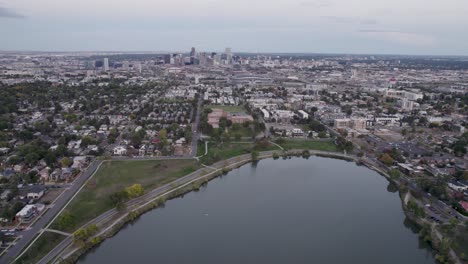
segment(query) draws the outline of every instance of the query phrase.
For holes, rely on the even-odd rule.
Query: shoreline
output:
[[[306,158],[313,156],[343,160],[353,162],[357,165],[364,165],[369,169],[376,172],[385,178],[389,183],[394,184],[398,187],[399,195],[403,211],[406,217],[415,224],[418,228],[423,229],[425,222],[409,212],[405,202],[405,195],[410,192],[403,193],[401,184],[395,181],[383,170],[365,162],[360,158],[353,155],[344,155],[339,153],[317,152],[309,150],[302,150],[297,149],[286,151],[270,151],[260,152],[259,157],[253,161],[249,154],[232,157],[235,159],[240,159],[244,156],[248,155],[249,157],[227,165],[202,175],[198,178],[176,187],[167,192],[157,196],[134,209],[125,213],[103,230],[100,230],[97,235],[80,247],[75,247],[62,258],[60,259],[60,263],[76,263],[79,258],[106,240],[113,237],[123,228],[134,221],[147,212],[165,206],[166,201],[182,197],[186,194],[194,191],[198,191],[202,186],[206,186],[208,182],[246,164],[270,158],[277,159],[281,158],[286,159],[292,157],[301,157]],[[440,251],[439,245],[443,237],[436,236],[435,232],[430,232],[431,240],[428,241],[435,258]],[[450,259],[455,263],[462,263],[455,254],[449,254]],[[54,260],[69,248],[74,246],[73,241],[71,244],[56,256]],[[224,160],[217,163],[225,162],[228,160]],[[420,233],[419,238],[422,239]]]

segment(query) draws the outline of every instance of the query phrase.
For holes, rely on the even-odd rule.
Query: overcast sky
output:
[[[468,55],[468,0],[240,0],[35,0],[0,0],[0,50],[94,51],[183,51],[195,46],[199,50],[222,50],[226,47],[232,47],[233,51],[264,52],[362,53],[398,54]]]

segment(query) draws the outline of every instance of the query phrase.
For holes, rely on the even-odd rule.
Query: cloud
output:
[[[4,7],[0,7],[0,18],[24,18],[24,16],[10,9]]]
[[[351,17],[335,16],[324,16],[322,17],[336,23],[343,23],[347,24],[352,23],[356,24],[369,25],[374,25],[378,24],[378,21],[374,19],[370,18]]]
[[[432,47],[437,44],[437,40],[432,36],[421,34],[391,30],[367,29],[356,30],[358,33],[362,33],[369,37],[374,39],[406,45],[420,47]]]
[[[330,1],[326,0],[312,0],[310,1],[305,1],[299,2],[299,5],[303,7],[312,7],[319,8],[332,6],[334,4]]]

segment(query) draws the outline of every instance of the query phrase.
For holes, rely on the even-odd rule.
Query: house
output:
[[[62,171],[58,168],[56,168],[50,175],[50,180],[55,181],[56,181],[60,180],[61,172]]]
[[[50,168],[48,167],[43,168],[40,172],[39,170],[39,173],[41,180],[46,181],[50,180],[49,179],[50,174],[49,172]]]
[[[31,222],[45,207],[43,204],[29,204],[22,208],[16,215],[16,219],[18,222],[27,223]]]
[[[14,170],[10,169],[5,169],[4,171],[0,173],[0,177],[4,177],[4,178],[8,179],[15,174]]]
[[[178,145],[182,145],[186,143],[186,139],[183,137],[175,141],[175,144]]]
[[[114,155],[121,156],[127,155],[127,148],[123,146],[119,146],[115,147],[113,151]]]
[[[86,156],[77,156],[73,158],[73,163],[71,167],[71,168],[80,169],[86,166],[87,162],[87,160]]]
[[[66,179],[72,176],[73,176],[73,169],[71,168],[62,168],[61,172],[60,179]]]
[[[468,202],[464,201],[460,201],[459,203],[463,208],[467,213],[468,211]]]
[[[146,152],[146,145],[141,145],[140,149],[139,150],[139,156],[145,156]]]
[[[13,169],[15,172],[21,172],[22,171],[24,166],[19,164],[18,164],[14,166]]]
[[[0,199],[3,200],[7,200],[12,192],[12,191],[8,189],[4,191],[3,191],[0,196]]]
[[[448,186],[452,189],[456,191],[462,192],[468,190],[468,184],[464,184],[463,182],[457,181],[450,181],[448,184]]]
[[[300,110],[299,109],[298,114],[301,119],[307,119],[309,118],[309,114],[302,110]]]
[[[250,115],[243,113],[231,113],[233,114],[228,114],[227,119],[232,121],[232,123],[236,124],[242,124],[248,122],[253,122],[253,117]]]
[[[8,153],[10,149],[8,148],[2,147],[4,148],[0,148],[0,154],[3,155],[7,154]]]
[[[45,191],[44,187],[36,185],[31,188],[27,190],[27,198],[30,199],[35,199],[35,200],[39,199],[44,195]]]
[[[303,136],[304,134],[304,133],[301,129],[297,128],[293,128],[291,132],[292,136]]]

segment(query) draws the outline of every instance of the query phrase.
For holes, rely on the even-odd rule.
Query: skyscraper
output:
[[[195,64],[195,62],[196,52],[195,47],[192,47],[190,54],[190,64]]]
[[[104,71],[107,71],[105,72],[109,71],[109,62],[108,58],[104,58]]]
[[[225,52],[227,63],[227,64],[231,64],[232,62],[232,57],[233,57],[232,53],[231,48],[225,48]]]

